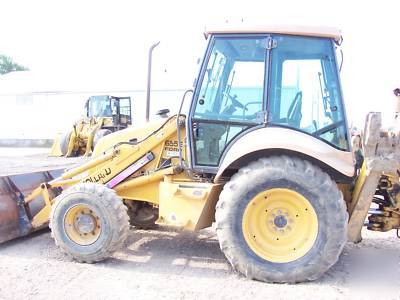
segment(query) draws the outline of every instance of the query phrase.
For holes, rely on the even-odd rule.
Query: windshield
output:
[[[341,92],[337,75],[337,69],[333,45],[331,39],[304,37],[282,36],[275,36],[277,47],[272,50],[272,56],[269,113],[269,120],[271,124],[289,127],[305,132],[323,140],[340,149],[345,150],[349,149],[345,119],[342,104]]]
[[[88,117],[112,117],[112,111],[110,97],[108,96],[91,96],[88,101]]]

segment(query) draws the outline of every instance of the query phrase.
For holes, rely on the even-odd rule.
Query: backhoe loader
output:
[[[55,139],[50,152],[50,156],[63,156],[68,157],[84,155],[85,157],[90,155],[95,145],[100,138],[118,130],[124,129],[132,124],[131,115],[131,97],[118,97],[106,95],[100,96],[92,96],[87,99],[85,106],[85,116],[74,123],[72,130],[66,132],[58,135]]]
[[[10,176],[0,178],[0,241],[4,242],[13,238],[26,235],[49,224],[53,238],[60,249],[79,262],[92,263],[103,260],[122,247],[130,228],[130,222],[141,214],[140,221],[178,227],[188,230],[199,230],[214,224],[221,249],[234,270],[249,278],[262,281],[293,283],[317,279],[337,261],[346,242],[360,242],[362,226],[375,231],[386,231],[400,228],[399,133],[381,128],[381,113],[368,113],[359,151],[352,152],[335,51],[341,45],[341,31],[331,28],[287,27],[243,27],[238,28],[220,27],[205,32],[208,44],[194,88],[185,92],[178,113],[165,120],[119,131],[102,138],[95,147],[91,160],[74,169]],[[190,109],[183,114],[182,106],[191,95]]]

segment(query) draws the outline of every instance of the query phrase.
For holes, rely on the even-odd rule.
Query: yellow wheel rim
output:
[[[91,208],[87,206],[82,204],[78,204],[70,208],[66,213],[64,219],[64,228],[67,235],[70,240],[80,245],[84,245],[84,246],[92,244],[99,238],[101,231],[101,225],[100,218],[96,214]]]
[[[308,200],[303,196],[295,191],[283,188],[273,188],[260,193],[251,200],[245,209],[242,221],[242,228],[244,237],[249,247],[259,256],[268,261],[279,263],[285,263],[293,261],[302,257],[311,249],[315,242],[318,232],[318,220],[314,209]]]

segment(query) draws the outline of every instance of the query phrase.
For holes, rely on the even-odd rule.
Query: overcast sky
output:
[[[154,79],[156,88],[183,88],[191,86],[198,70],[196,62],[203,52],[205,44],[203,30],[208,24],[243,21],[248,23],[318,25],[340,27],[343,32],[344,67],[342,73],[342,81],[350,119],[361,125],[367,110],[390,112],[394,105],[393,89],[400,86],[400,24],[399,19],[400,1],[326,1],[322,0],[236,1],[114,1],[36,1],[0,0],[0,52],[13,57],[15,61],[27,66],[37,74],[45,74],[51,80],[59,82],[74,82],[82,87],[129,88],[145,88],[148,46],[159,39],[161,43],[154,53]]]

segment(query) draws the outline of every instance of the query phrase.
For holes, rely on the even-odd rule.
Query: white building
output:
[[[84,82],[64,81],[58,80],[56,76],[49,75],[43,76],[30,71],[19,71],[10,73],[0,76],[0,101],[1,105],[0,114],[0,140],[31,139],[53,139],[56,133],[68,130],[72,125],[84,112],[84,104],[88,97],[94,95],[132,96],[132,109],[133,123],[138,124],[143,123],[145,118],[146,89],[145,74],[139,80],[128,81],[112,86],[104,78],[104,83],[96,83],[96,86],[88,86]],[[177,111],[185,88],[164,89],[153,83],[154,88],[151,94],[151,116],[155,116],[156,111],[163,108],[168,108],[172,113]]]

